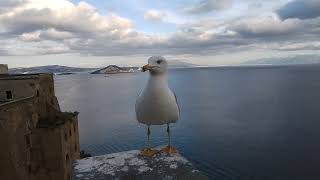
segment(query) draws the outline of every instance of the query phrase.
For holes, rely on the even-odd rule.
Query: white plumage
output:
[[[146,86],[138,98],[136,102],[136,110],[137,120],[141,123],[148,125],[160,125],[177,122],[179,115],[179,109],[176,97],[173,91],[169,88],[167,78],[167,61],[162,57],[154,56],[148,59],[148,65],[143,67],[150,71],[150,76]]]
[[[142,155],[148,156],[152,156],[157,153],[157,150],[151,148],[150,143],[150,125],[160,125],[167,124],[168,142],[168,146],[162,149],[163,152],[170,153],[168,154],[178,152],[175,148],[171,146],[170,129],[170,123],[174,123],[178,121],[180,112],[177,100],[175,95],[173,91],[169,88],[167,78],[167,70],[168,66],[167,61],[162,57],[158,56],[154,56],[148,59],[148,64],[142,67],[143,71],[150,71],[150,76],[146,86],[138,98],[135,107],[137,119],[140,123],[146,124],[148,127],[148,148],[142,149]]]

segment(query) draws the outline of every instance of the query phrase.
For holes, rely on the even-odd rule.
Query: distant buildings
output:
[[[49,74],[15,75],[9,75],[5,65],[0,65],[0,142],[1,146],[0,151],[0,180],[71,180],[71,166],[72,160],[79,159],[80,155],[79,138],[77,112],[73,113],[61,112],[58,101],[54,92],[54,87],[53,76]]]

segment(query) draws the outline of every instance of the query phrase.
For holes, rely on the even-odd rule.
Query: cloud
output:
[[[283,19],[295,18],[302,19],[306,19],[315,18],[320,16],[320,1],[318,0],[295,0],[291,1],[286,4],[278,10],[277,11],[278,15]]]
[[[40,37],[43,39],[59,40],[63,40],[68,39],[75,37],[71,32],[65,31],[59,31],[53,28],[49,28],[49,29],[42,31],[41,30]]]
[[[40,31],[34,31],[36,32],[24,33],[18,37],[23,41],[28,42],[36,41],[40,41]]]
[[[250,37],[260,37],[271,36],[275,37],[281,35],[288,35],[297,31],[301,30],[301,23],[299,20],[291,19],[282,21],[282,20],[277,17],[278,16],[272,15],[274,16],[260,17],[255,17],[237,21],[232,25],[230,27],[232,30],[238,33],[243,36]]]
[[[57,30],[53,28],[48,28],[50,29],[43,30],[39,30],[31,32],[20,34],[22,35],[19,35],[20,40],[28,42],[46,40],[64,40],[69,39],[75,37],[71,32],[63,31],[57,31]]]
[[[14,9],[10,12],[0,15],[0,24],[6,32],[13,34],[17,34],[25,32],[31,32],[36,30],[53,28],[58,31],[62,31],[86,34],[103,33],[110,36],[120,36],[124,34],[132,28],[132,23],[129,19],[122,18],[116,15],[112,14],[105,16],[100,15],[94,7],[81,1],[77,6],[67,1],[60,0],[56,0],[57,2],[53,0],[43,1],[47,3],[38,3],[38,0],[33,0],[24,6]]]
[[[283,44],[279,46],[278,50],[286,51],[290,51],[305,50],[320,50],[320,41],[312,41],[308,42],[304,42],[292,43],[293,42]]]
[[[167,13],[155,10],[149,10],[145,12],[144,17],[145,20],[153,22],[162,22],[167,15]]]
[[[112,14],[102,15],[92,6],[84,2],[81,2],[76,5],[66,0],[49,0],[45,1],[35,0],[29,0],[28,2],[16,7],[12,7],[11,11],[0,14],[0,37],[11,38],[19,37],[19,41],[30,42],[51,40],[55,41],[63,46],[68,45],[75,48],[74,43],[79,42],[91,42],[88,44],[94,44],[95,40],[97,45],[102,41],[109,46],[116,48],[132,41],[139,41],[144,40],[148,41],[153,38],[150,38],[141,33],[136,32],[133,28],[133,23],[128,19]],[[105,53],[108,54],[108,49],[104,49]],[[15,53],[18,51],[10,51],[9,52]],[[50,43],[53,45],[57,44]],[[27,43],[26,45],[31,45]]]
[[[191,7],[185,8],[185,12],[193,14],[197,14],[206,13],[217,10],[222,10],[227,9],[231,7],[233,3],[233,0],[201,0],[200,2]]]
[[[9,6],[10,11],[0,11],[0,56],[15,55],[72,54],[70,53],[92,56],[121,56],[162,54],[167,55],[200,55],[221,54],[240,51],[256,50],[258,49],[284,51],[296,51],[308,49],[318,49],[320,40],[320,18],[304,19],[281,19],[274,13],[264,14],[257,16],[242,14],[236,17],[220,19],[213,16],[197,16],[197,19],[185,20],[177,22],[175,32],[165,34],[149,33],[137,30],[133,21],[113,13],[107,13],[103,14],[90,4],[82,2],[76,4],[66,0],[29,0],[22,3],[14,3]],[[167,16],[173,17],[170,10],[165,11],[151,10],[143,13],[145,20],[155,22],[168,21]],[[231,7],[232,1],[201,1],[200,5],[208,3],[209,9],[200,11],[205,12]],[[195,17],[185,14],[177,14],[181,17]],[[211,3],[223,3],[219,5]]]
[[[22,4],[26,2],[25,0],[0,0],[0,13],[8,11],[12,8]]]
[[[40,55],[53,54],[57,54],[70,53],[71,51],[69,47],[64,44],[55,41],[45,40],[41,40],[41,41],[35,38],[36,33],[32,34],[28,34],[24,39],[21,37],[11,39],[7,39],[5,41],[4,40],[0,49],[0,53],[5,53],[0,55],[5,56],[11,55],[12,56],[23,56]]]
[[[3,7],[11,7],[16,6],[25,2],[25,0],[0,0],[0,6]]]

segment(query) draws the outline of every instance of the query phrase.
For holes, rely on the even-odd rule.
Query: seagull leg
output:
[[[150,126],[148,126],[148,130],[147,135],[148,136],[147,140],[148,144],[148,148],[150,149],[150,137],[151,131],[150,130]]]
[[[176,147],[175,149],[172,145],[171,147],[171,140],[170,127],[168,122],[167,127],[168,141],[168,145],[160,151],[167,153],[168,154],[172,154],[177,153]]]
[[[150,127],[148,124],[148,131],[147,133],[148,137],[147,139],[148,147],[143,149],[141,152],[142,155],[145,156],[151,157],[157,153],[158,151],[154,149],[151,148],[150,143],[150,138],[151,130],[150,132]]]

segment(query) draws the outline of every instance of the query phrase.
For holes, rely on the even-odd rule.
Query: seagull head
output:
[[[152,74],[162,74],[166,72],[167,70],[168,65],[166,59],[160,56],[153,56],[148,59],[148,64],[142,67],[142,70],[143,72],[148,71]]]

